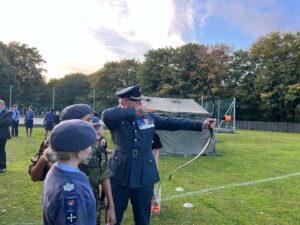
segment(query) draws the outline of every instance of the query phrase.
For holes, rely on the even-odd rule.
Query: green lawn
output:
[[[266,132],[239,130],[237,134],[217,134],[217,153],[223,155],[214,157],[201,157],[197,160],[174,175],[169,183],[168,178],[170,172],[177,167],[190,159],[182,157],[162,157],[159,164],[162,182],[162,211],[160,215],[152,215],[151,224],[158,225],[186,224],[205,225],[213,224],[222,225],[273,225],[300,224],[300,134],[272,132]],[[33,183],[27,173],[30,158],[36,152],[43,137],[43,130],[39,128],[34,129],[33,137],[26,139],[24,128],[20,129],[21,136],[8,142],[7,149],[8,169],[6,174],[0,174],[0,224],[6,225],[13,224],[41,224],[41,183]],[[122,224],[129,225],[133,224],[131,209],[129,206]],[[184,208],[183,203],[192,203],[194,208]],[[176,191],[176,187],[183,187],[185,191],[180,193]]]

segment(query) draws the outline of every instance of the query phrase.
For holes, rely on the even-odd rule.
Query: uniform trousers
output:
[[[0,169],[3,170],[1,169],[6,169],[6,153],[5,148],[7,140],[8,139],[0,139]]]
[[[154,185],[138,188],[128,188],[128,187],[116,184],[111,181],[112,190],[114,203],[115,205],[116,221],[117,221],[115,225],[120,225],[122,221],[123,214],[127,207],[129,199],[130,199],[132,205],[135,223],[137,225],[149,225],[150,223],[151,202],[153,194],[153,189]]]
[[[16,136],[17,137],[18,136],[18,132],[19,120],[15,121],[16,120],[12,120],[11,132],[12,136]]]

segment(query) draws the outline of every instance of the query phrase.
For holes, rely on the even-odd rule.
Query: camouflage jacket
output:
[[[112,174],[112,173],[108,167],[107,146],[106,142],[104,138],[102,138],[94,144],[92,145],[92,149],[90,157],[79,165],[79,167],[89,178],[89,180],[92,186],[96,186],[100,184],[103,179],[109,178]]]

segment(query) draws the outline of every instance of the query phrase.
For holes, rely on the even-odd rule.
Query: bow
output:
[[[194,161],[203,154],[213,139],[213,129],[210,127],[209,126],[210,131],[210,135],[206,143],[203,148],[194,158],[189,161],[178,167],[174,170],[172,171],[169,177],[169,181],[170,181],[174,173],[175,173],[181,169],[188,165]],[[198,74],[199,74],[204,83],[206,84],[210,92],[212,99],[213,103],[213,107],[211,117],[214,118],[215,112],[215,100],[214,95],[212,91],[211,87],[208,82],[205,78],[192,64],[190,60],[187,60],[192,69]]]

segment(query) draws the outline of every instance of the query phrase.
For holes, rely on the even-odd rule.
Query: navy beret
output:
[[[95,129],[88,123],[84,121],[77,119],[73,119],[69,120],[63,121],[56,126],[52,131],[50,135],[50,144],[51,148],[55,151],[74,152],[78,151],[83,150],[93,144],[96,140],[96,136]]]
[[[76,104],[72,105],[65,107],[62,111],[60,115],[60,121],[68,120],[73,119],[80,119],[85,116],[85,115],[90,114],[94,111],[92,109],[89,105],[85,104]]]
[[[91,121],[93,123],[100,123],[100,121],[98,117],[94,116]]]
[[[134,100],[141,100],[142,98],[141,93],[141,89],[140,85],[134,85],[136,86],[131,86],[123,89],[117,92],[116,91],[116,96],[118,96],[120,98],[130,98]]]

